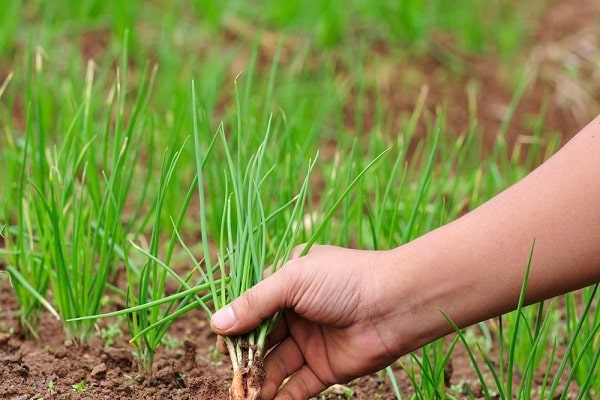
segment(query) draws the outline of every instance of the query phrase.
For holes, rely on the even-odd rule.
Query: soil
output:
[[[215,351],[216,337],[210,330],[206,319],[201,311],[188,313],[174,324],[169,334],[176,346],[162,346],[155,357],[153,374],[148,375],[139,370],[133,354],[133,348],[123,337],[116,337],[114,343],[107,347],[98,336],[86,345],[79,345],[65,337],[61,323],[47,315],[42,317],[38,340],[26,339],[19,330],[15,311],[18,307],[6,276],[0,277],[0,302],[2,306],[0,342],[0,374],[3,378],[0,387],[0,399],[22,400],[42,398],[47,399],[112,399],[116,398],[137,399],[212,400],[227,399],[232,376],[228,358]],[[356,398],[371,399],[378,392],[384,400],[393,398],[390,385],[384,376],[374,375],[363,378],[349,386],[354,392]],[[73,387],[83,382],[83,391],[78,391]],[[107,326],[101,321],[99,328]],[[332,394],[331,399],[338,398]]]
[[[0,399],[22,400],[35,398],[54,399],[227,399],[231,374],[228,359],[215,351],[215,339],[202,312],[191,312],[176,322],[169,334],[175,346],[162,346],[156,355],[153,375],[146,375],[137,368],[130,343],[118,335],[109,347],[99,338],[95,338],[87,345],[78,345],[64,336],[61,323],[46,315],[42,316],[39,340],[26,339],[18,328],[17,304],[5,274],[0,274],[0,377]],[[531,51],[524,59],[536,73],[532,84],[525,94],[514,120],[521,121],[538,113],[544,100],[548,100],[546,129],[568,138],[597,113],[600,96],[600,74],[584,62],[587,56],[600,54],[600,0],[574,0],[568,1],[549,1],[549,8],[540,22]],[[379,78],[386,90],[382,92],[389,103],[389,109],[411,109],[421,87],[415,87],[415,92],[395,90],[403,84],[406,67],[426,77],[429,93],[427,104],[431,109],[442,102],[467,104],[467,86],[475,81],[479,88],[479,117],[489,144],[500,123],[500,118],[510,100],[512,92],[506,85],[507,79],[498,59],[490,56],[465,60],[466,73],[453,79],[437,80],[437,71],[445,66],[433,56],[427,56],[409,65],[389,65],[388,72]],[[373,374],[348,384],[356,399],[394,399],[389,380],[384,374]],[[458,345],[446,374],[448,385],[468,385],[476,380],[466,354]],[[448,113],[451,128],[461,132],[469,122],[464,114],[464,107],[449,108]],[[80,42],[87,52],[97,54],[106,46],[102,40],[95,41],[93,35],[85,35]],[[567,62],[580,61],[580,76],[567,79],[561,73]],[[510,137],[513,144],[522,139],[523,126],[516,122],[510,126]],[[409,393],[410,381],[398,367],[396,375],[404,394]],[[326,399],[346,398],[343,387],[333,389]],[[393,50],[383,45],[373,50],[383,58]],[[470,388],[478,396],[476,384]],[[75,388],[81,382],[80,392]]]

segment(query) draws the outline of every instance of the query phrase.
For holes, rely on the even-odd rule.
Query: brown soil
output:
[[[39,340],[25,339],[18,329],[16,311],[18,307],[6,276],[0,277],[0,303],[2,307],[0,342],[0,374],[2,381],[0,388],[0,399],[113,399],[118,398],[135,399],[214,400],[227,399],[232,376],[228,357],[215,352],[216,338],[209,327],[202,311],[190,312],[173,326],[169,334],[177,345],[173,350],[162,345],[155,358],[153,374],[148,376],[139,370],[132,353],[133,347],[122,338],[117,337],[113,345],[106,347],[101,339],[95,338],[87,345],[80,346],[67,339],[64,335],[61,323],[46,315],[42,318]],[[373,375],[362,379],[348,386],[355,392],[356,398],[369,399],[377,392],[385,399],[393,398],[389,383],[383,376]],[[84,382],[85,391],[79,392],[72,386]]]
[[[140,372],[135,363],[131,347],[124,338],[117,337],[115,343],[107,348],[98,337],[82,347],[64,337],[61,323],[45,315],[42,320],[39,340],[25,339],[18,330],[17,304],[7,278],[3,273],[0,277],[0,353],[0,399],[30,399],[34,398],[57,399],[226,399],[231,376],[228,358],[215,352],[215,340],[201,311],[191,312],[175,324],[170,333],[178,345],[171,349],[163,345],[155,357],[154,372],[150,377]],[[512,143],[518,142],[525,130],[518,122],[538,113],[544,98],[548,99],[546,129],[570,137],[597,112],[600,96],[600,75],[587,60],[600,55],[600,26],[598,22],[600,0],[573,0],[568,2],[550,0],[550,7],[540,22],[535,45],[524,60],[535,74],[533,82],[524,97],[510,131]],[[411,91],[397,90],[406,83],[407,69],[424,78],[429,88],[428,107],[432,108],[443,102],[464,105],[447,109],[452,130],[463,131],[468,122],[464,112],[467,101],[466,87],[474,82],[478,87],[479,120],[487,137],[492,140],[512,93],[507,83],[510,72],[502,68],[498,60],[491,57],[465,60],[466,72],[455,79],[438,80],[436,71],[445,67],[439,59],[429,56],[411,65],[397,65],[391,60],[378,79],[390,110],[410,110],[421,88],[420,84]],[[394,399],[389,379],[383,374],[374,374],[348,384],[356,399]],[[468,359],[459,345],[452,359],[452,368],[446,371],[448,385],[475,381]],[[106,43],[93,40],[94,35],[82,38],[81,44],[91,55],[102,51]],[[579,62],[579,75],[567,77],[563,73],[567,62]],[[410,383],[405,374],[398,370],[397,377],[402,388],[410,388]],[[384,46],[373,50],[385,58],[392,50]],[[85,391],[79,392],[72,386],[84,381]],[[343,392],[334,392],[327,399],[344,398]]]
[[[416,62],[396,59],[394,48],[386,44],[379,44],[373,48],[373,69],[371,74],[387,104],[391,120],[391,132],[396,132],[400,124],[413,109],[416,100],[425,89],[427,94],[425,107],[432,115],[439,106],[445,106],[448,131],[458,133],[465,132],[469,126],[470,91],[477,111],[477,122],[482,133],[484,148],[490,148],[494,143],[520,80],[528,73],[528,84],[507,129],[508,148],[527,143],[527,136],[533,134],[531,122],[545,108],[543,139],[555,133],[566,141],[597,115],[600,108],[600,74],[597,67],[600,56],[600,0],[587,1],[576,0],[571,2],[549,1],[550,5],[539,21],[532,21],[532,25],[538,26],[528,50],[507,61],[491,54],[475,57],[461,55],[447,38],[439,37],[428,52]],[[458,54],[458,71],[449,72],[453,63],[445,57],[446,52]],[[357,131],[369,131],[372,122],[367,111],[362,127],[357,127]],[[349,105],[347,121],[352,121],[353,111]],[[427,127],[421,127],[424,134]]]

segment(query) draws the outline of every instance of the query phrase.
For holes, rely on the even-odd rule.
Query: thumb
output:
[[[243,334],[255,328],[264,320],[272,316],[278,311],[285,308],[288,296],[291,294],[289,291],[293,285],[283,285],[284,281],[281,276],[284,269],[282,269],[263,280],[245,292],[239,297],[226,306],[217,311],[211,318],[211,328],[217,334],[226,336]]]

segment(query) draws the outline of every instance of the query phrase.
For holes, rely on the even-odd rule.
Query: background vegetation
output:
[[[405,242],[467,212],[528,172],[555,151],[574,126],[564,122],[585,120],[585,110],[572,113],[573,103],[592,111],[599,91],[590,78],[596,48],[580,53],[575,47],[552,59],[544,47],[536,47],[536,34],[549,2],[407,0],[403,1],[185,1],[109,2],[86,0],[74,3],[38,1],[6,1],[0,17],[0,227],[5,225],[0,253],[20,305],[19,316],[23,329],[35,338],[42,311],[64,320],[100,313],[115,297],[134,307],[163,299],[173,284],[181,297],[127,320],[130,337],[145,331],[134,344],[141,361],[148,370],[170,324],[152,325],[198,301],[204,279],[190,264],[189,255],[200,261],[206,252],[199,234],[201,223],[217,244],[227,190],[227,151],[213,143],[218,130],[226,137],[238,167],[247,164],[269,130],[270,137],[263,163],[271,168],[261,188],[266,216],[294,198],[315,156],[303,227],[296,242],[306,241],[343,189],[378,155],[388,152],[352,191],[319,236],[318,242],[365,248],[388,248]],[[595,288],[559,300],[525,309],[461,333],[450,345],[441,340],[398,362],[394,370],[408,375],[413,386],[396,390],[424,399],[470,394],[473,386],[446,387],[444,373],[459,342],[472,352],[474,377],[486,395],[510,398],[573,392],[582,397],[598,395],[600,383],[592,377],[600,352]],[[81,343],[96,334],[93,321],[64,322],[65,333]],[[205,174],[203,208],[198,197],[198,170]],[[268,233],[275,238],[286,222],[274,222]]]

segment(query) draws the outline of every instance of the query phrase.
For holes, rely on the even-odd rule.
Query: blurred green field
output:
[[[211,153],[205,164],[206,228],[215,243],[220,234],[227,189],[225,151],[212,143],[215,133],[222,130],[240,167],[250,159],[270,130],[265,163],[273,167],[261,188],[267,215],[293,199],[311,161],[316,159],[299,244],[306,240],[339,194],[370,161],[387,152],[350,193],[319,237],[319,243],[382,249],[397,246],[467,212],[511,184],[551,155],[597,105],[600,84],[589,76],[599,59],[593,35],[578,38],[588,40],[585,52],[562,42],[537,43],[551,2],[406,0],[402,1],[177,1],[63,2],[7,0],[0,15],[0,231],[0,262],[10,275],[19,307],[11,315],[34,341],[42,313],[52,313],[63,320],[98,314],[112,297],[133,306],[164,298],[169,281],[183,291],[186,287],[156,261],[162,260],[190,283],[199,284],[177,234],[199,261],[203,257],[197,189],[198,154]],[[475,386],[487,397],[524,398],[561,394],[566,398],[595,398],[600,390],[600,383],[591,378],[600,353],[597,330],[600,325],[596,292],[590,289],[564,299],[524,309],[502,318],[503,324],[483,323],[449,342],[437,342],[401,360],[388,371],[386,386],[398,398],[475,398]],[[472,373],[448,385],[443,374],[461,342],[475,353]],[[169,324],[134,345],[137,357],[151,370],[153,353],[162,347]],[[66,336],[84,344],[98,334],[94,322],[63,323]],[[123,328],[132,337],[148,322],[141,317]],[[268,233],[275,242],[285,222],[274,221]],[[168,315],[174,310],[165,306],[152,319]]]

